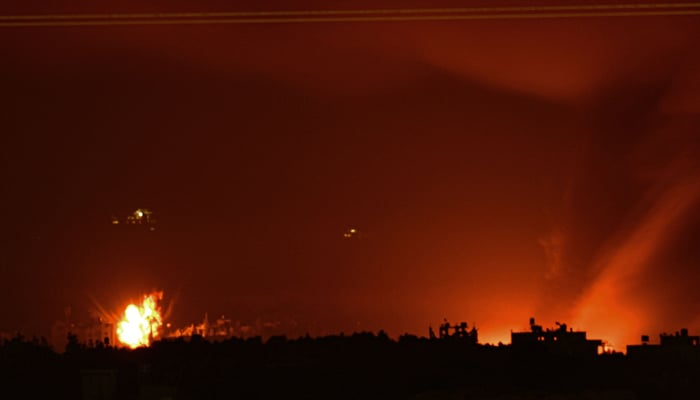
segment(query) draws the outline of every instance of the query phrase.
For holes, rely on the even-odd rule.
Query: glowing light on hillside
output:
[[[155,292],[148,295],[144,295],[141,305],[134,304],[130,304],[126,307],[123,317],[117,326],[117,337],[121,343],[131,348],[135,348],[145,346],[149,346],[152,340],[158,337],[158,330],[162,324],[162,320],[161,311],[158,303],[162,298],[163,292]]]

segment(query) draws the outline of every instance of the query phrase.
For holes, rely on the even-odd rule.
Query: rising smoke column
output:
[[[649,268],[649,262],[668,242],[672,238],[684,216],[692,209],[700,197],[700,171],[695,170],[664,185],[658,198],[640,218],[635,226],[616,243],[598,257],[593,269],[600,272],[597,279],[583,294],[576,307],[574,323],[580,326],[584,326],[595,332],[602,334],[619,350],[623,344],[630,344],[641,332],[642,328],[649,325],[654,316],[644,312],[644,305],[633,302],[636,278]]]
[[[648,101],[648,109],[640,111],[632,121],[632,127],[649,132],[628,153],[629,167],[645,187],[640,196],[621,212],[626,214],[626,222],[613,232],[591,261],[589,272],[593,279],[581,294],[573,308],[574,322],[602,338],[609,340],[616,350],[624,350],[624,344],[638,343],[640,334],[655,335],[663,331],[676,329],[698,321],[684,320],[693,311],[678,312],[677,308],[689,308],[689,304],[674,304],[668,297],[669,291],[675,292],[678,298],[688,299],[695,296],[687,288],[665,279],[671,273],[691,280],[687,269],[693,260],[674,260],[673,254],[679,241],[687,240],[680,237],[692,223],[700,198],[700,146],[697,136],[700,125],[700,102],[697,93],[700,88],[699,59],[696,55],[679,59],[676,65],[656,79],[663,82]],[[678,326],[664,326],[671,323]]]

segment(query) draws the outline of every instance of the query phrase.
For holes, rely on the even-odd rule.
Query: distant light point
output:
[[[155,231],[156,220],[152,216],[152,211],[145,209],[139,208],[124,217],[117,217],[113,216],[111,220],[111,224],[114,225],[126,224],[127,225],[143,225],[147,226],[149,231]]]
[[[350,228],[344,232],[343,235],[344,238],[352,238],[358,234],[358,230],[354,228]]]

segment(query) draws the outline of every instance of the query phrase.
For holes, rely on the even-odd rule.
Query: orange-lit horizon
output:
[[[639,319],[647,317],[629,311],[629,307],[611,301],[616,297],[599,284],[597,291],[599,300],[606,297],[609,301],[597,303],[589,301],[587,307],[581,307],[577,310],[579,320],[573,320],[571,325],[565,317],[557,319],[537,318],[536,313],[524,313],[504,319],[486,319],[483,324],[477,321],[467,323],[477,328],[479,337],[478,342],[482,344],[499,345],[511,345],[511,332],[529,332],[528,319],[532,317],[547,330],[555,330],[557,322],[565,323],[573,330],[587,332],[589,339],[601,339],[603,343],[602,351],[626,352],[626,345],[639,344],[641,335],[646,334],[653,338],[662,332],[650,332]],[[166,326],[160,302],[163,298],[163,291],[155,291],[143,296],[140,302],[131,303],[126,306],[114,327],[118,344],[130,348],[147,347],[155,340],[167,337],[178,337],[198,334],[207,337],[207,332],[215,332],[217,325],[222,323],[214,318],[206,322],[206,312],[203,313],[205,321],[197,320],[180,328],[167,323],[167,331],[162,331]],[[400,334],[414,334],[420,337],[427,337],[428,326],[436,328],[435,324],[430,324],[417,330],[392,331],[382,326],[370,327],[371,331],[377,332],[381,330],[389,331],[391,337],[398,339]],[[230,335],[242,334],[247,337],[267,334],[250,326]],[[262,321],[264,325],[275,325],[279,329],[266,335],[281,334],[288,334],[278,322]],[[320,336],[344,332],[348,334],[354,331],[340,330],[326,330],[323,334],[316,332],[311,336]],[[102,314],[103,321],[111,320],[108,314]],[[358,325],[358,329],[353,332],[362,331],[366,327]],[[666,328],[663,332],[679,328],[671,326]],[[215,340],[217,334],[210,333]],[[456,319],[447,322],[457,323]]]

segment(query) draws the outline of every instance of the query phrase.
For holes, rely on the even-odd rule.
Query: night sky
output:
[[[482,341],[509,341],[510,329],[525,329],[531,315],[547,327],[559,321],[620,346],[638,342],[641,335],[681,329],[700,330],[700,22],[700,16],[657,16],[468,21],[97,27],[0,27],[0,217],[0,330],[45,334],[70,306],[75,319],[88,318],[94,308],[91,298],[113,311],[150,290],[161,289],[173,304],[172,323],[186,324],[223,313],[235,320],[293,321],[314,334],[384,329],[394,336],[406,332],[424,335],[443,320],[476,322]],[[388,2],[276,2],[265,6],[243,1],[118,2],[113,7],[88,1],[20,2],[0,5],[0,14],[392,8],[480,5],[476,1]],[[150,208],[159,222],[155,232],[110,225],[111,215],[124,215],[138,208]],[[359,231],[352,239],[342,236],[351,227]],[[513,0],[499,5],[530,4]]]

